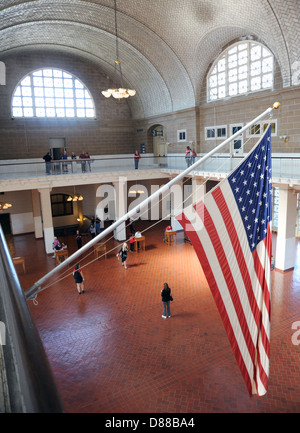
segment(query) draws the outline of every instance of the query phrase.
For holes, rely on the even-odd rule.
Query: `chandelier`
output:
[[[114,76],[115,78],[117,74],[117,70],[118,70],[120,75],[121,81],[121,87],[119,88],[110,88],[102,91],[101,93],[107,98],[111,97],[112,96],[116,99],[120,99],[127,98],[136,94],[136,91],[133,89],[129,89],[124,87],[123,81],[123,77],[122,72],[121,63],[119,59],[118,36],[117,25],[117,11],[116,0],[114,0],[115,20],[115,24],[116,46],[116,58],[114,68]]]
[[[74,202],[78,201],[82,201],[83,200],[83,196],[81,194],[77,194],[75,191],[75,186],[74,188],[74,192],[73,196],[71,195],[68,196],[67,200],[68,202],[72,201]]]
[[[2,211],[7,209],[13,206],[12,205],[12,204],[4,202],[0,202],[0,212],[2,212]]]

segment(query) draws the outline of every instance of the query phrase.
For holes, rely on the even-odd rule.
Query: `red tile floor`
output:
[[[192,246],[184,241],[183,233],[178,233],[176,245],[168,246],[162,242],[164,222],[146,231],[146,250],[129,254],[127,271],[115,257],[117,250],[109,252],[107,260],[101,258],[95,261],[92,252],[79,261],[84,267],[86,293],[78,296],[72,275],[72,265],[63,271],[60,280],[38,294],[36,307],[31,300],[29,305],[49,359],[66,413],[172,413],[233,412],[300,412],[300,345],[294,345],[292,324],[300,320],[300,242],[296,243],[296,270],[284,273],[272,270],[272,308],[270,376],[268,393],[262,397],[254,397],[250,399],[238,368],[213,299]],[[14,236],[15,255],[24,255],[26,262],[26,275],[18,267],[18,273],[23,289],[27,290],[33,283],[55,266],[53,258],[45,254],[43,240],[35,240],[33,234]],[[162,320],[162,306],[160,294],[164,282],[168,282],[173,294],[172,319]],[[75,240],[69,236],[66,241],[71,252],[76,250]],[[119,244],[111,238],[107,244],[109,250]]]

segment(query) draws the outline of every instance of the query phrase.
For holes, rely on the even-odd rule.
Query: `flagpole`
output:
[[[33,299],[38,292],[41,291],[41,285],[50,278],[68,265],[73,261],[79,257],[94,245],[119,226],[123,222],[138,212],[142,207],[146,206],[149,202],[163,193],[176,183],[209,158],[251,126],[267,115],[271,113],[273,109],[279,108],[280,104],[276,102],[270,107],[242,128],[204,156],[163,186],[130,211],[125,214],[119,219],[74,253],[56,267],[33,284],[25,293],[26,299]]]

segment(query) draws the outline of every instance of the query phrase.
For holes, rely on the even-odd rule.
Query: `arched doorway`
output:
[[[151,126],[148,131],[149,139],[151,140],[152,138],[153,152],[154,156],[167,156],[167,145],[166,134],[164,129],[164,125],[157,124],[152,126]]]

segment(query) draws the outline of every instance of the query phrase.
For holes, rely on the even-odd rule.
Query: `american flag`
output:
[[[270,341],[270,282],[272,198],[271,161],[271,130],[269,125],[262,137],[248,155],[228,177],[223,180],[197,203],[188,207],[176,217],[189,237],[199,259],[221,317],[236,359],[250,395],[256,394],[262,396],[267,392],[269,373]]]

